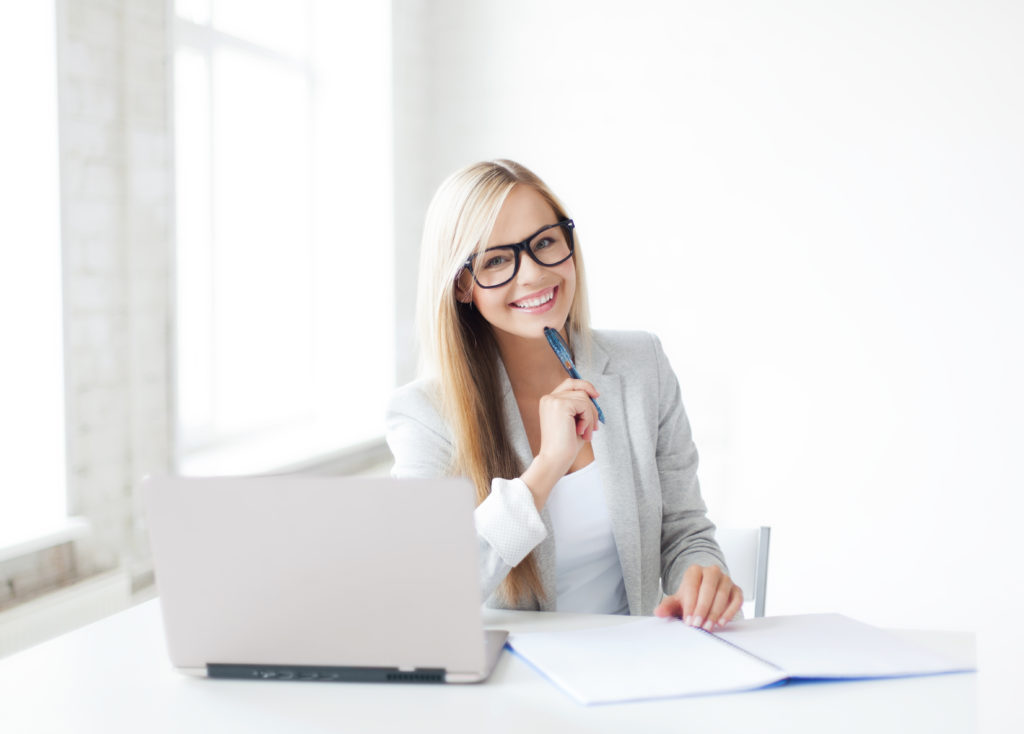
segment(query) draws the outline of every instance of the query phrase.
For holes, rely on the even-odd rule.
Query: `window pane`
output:
[[[210,6],[211,0],[175,0],[174,6],[176,15],[180,18],[202,25],[206,25],[210,22],[211,10]]]
[[[254,43],[294,56],[304,56],[308,45],[309,15],[308,3],[297,0],[215,0],[213,16],[213,25],[216,29]]]
[[[0,27],[0,85],[8,101],[0,121],[0,199],[3,203],[0,230],[6,265],[0,269],[0,332],[5,343],[0,364],[0,445],[4,446],[4,477],[0,484],[0,544],[66,515],[65,485],[66,481],[58,163],[55,33],[53,2],[12,5]]]
[[[393,240],[390,43],[391,34],[390,3],[341,4],[326,0],[315,3],[314,40],[317,94],[315,137],[317,268],[320,321],[318,331],[316,364],[324,395],[337,410],[340,425],[335,429],[342,445],[382,435],[385,403],[394,385]]]
[[[179,470],[187,474],[238,473],[266,471],[382,437],[384,405],[394,383],[390,97],[390,7],[386,4],[318,4],[320,54],[302,65],[224,37],[221,29],[191,28],[180,38],[177,59],[178,239],[178,354]],[[306,18],[307,5],[302,3],[295,16]]]
[[[214,132],[213,137],[214,211],[215,345],[215,383],[217,432],[223,435],[298,419],[310,404],[312,352],[312,287],[313,267],[310,244],[309,90],[306,78],[255,57],[224,48],[214,54]]]
[[[210,317],[214,302],[211,226],[211,189],[209,74],[208,60],[199,52],[184,46],[176,52],[175,67],[176,202],[178,210],[176,256],[177,288],[177,374],[178,420],[181,433],[189,443],[205,444],[214,438],[213,363],[213,323]]]

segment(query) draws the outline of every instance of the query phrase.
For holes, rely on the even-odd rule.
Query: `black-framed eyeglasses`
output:
[[[520,266],[522,251],[526,252],[534,262],[547,268],[560,264],[570,258],[574,251],[574,242],[573,235],[574,223],[572,219],[563,219],[556,223],[543,227],[526,239],[518,243],[491,247],[468,258],[464,265],[481,288],[495,288],[506,284],[516,277]]]

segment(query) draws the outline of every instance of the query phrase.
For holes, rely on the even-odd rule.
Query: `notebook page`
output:
[[[733,622],[716,636],[780,667],[788,676],[796,678],[837,678],[895,677],[961,671],[968,668],[908,642],[891,633],[838,614],[809,614],[760,618]]]
[[[785,677],[779,670],[676,620],[644,617],[639,621],[592,629],[512,634],[508,643],[519,656],[580,703],[591,704],[628,701],[755,689],[780,681]]]

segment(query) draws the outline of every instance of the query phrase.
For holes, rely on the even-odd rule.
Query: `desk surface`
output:
[[[172,670],[165,651],[159,604],[152,601],[0,661],[0,731],[5,732],[264,732],[392,732],[396,731],[501,733],[664,731],[853,732],[971,732],[976,730],[976,675],[960,674],[892,680],[792,684],[746,693],[589,707],[577,704],[506,650],[487,684],[442,686],[229,681],[191,677]],[[517,631],[595,626],[624,619],[604,616],[487,611],[486,625]],[[974,635],[969,633],[900,632],[908,638],[962,660],[974,660]]]

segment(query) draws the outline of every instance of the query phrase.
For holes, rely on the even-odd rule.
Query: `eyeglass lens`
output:
[[[513,278],[516,270],[516,261],[519,256],[517,248],[512,245],[488,249],[475,258],[473,272],[479,284],[485,287],[492,287],[503,284]],[[556,265],[567,259],[572,253],[565,225],[556,225],[537,233],[529,242],[527,246],[535,259],[543,265]]]

